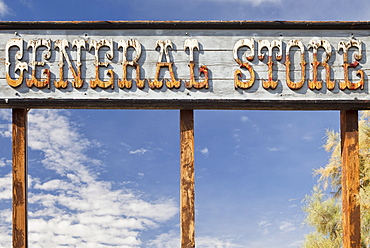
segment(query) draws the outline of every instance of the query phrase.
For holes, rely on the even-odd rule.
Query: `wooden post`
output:
[[[342,165],[342,190],[343,232],[343,248],[360,248],[361,233],[361,229],[359,193],[360,184],[359,177],[359,145],[358,122],[358,110],[350,110],[346,111],[342,110],[340,115],[341,129],[341,143]]]
[[[195,227],[194,188],[194,125],[193,110],[180,110],[180,206],[181,245],[182,248],[195,248]]]
[[[12,217],[13,227],[13,248],[28,248],[27,239],[28,234],[27,221],[27,109],[13,109],[12,139],[13,165],[13,213]]]

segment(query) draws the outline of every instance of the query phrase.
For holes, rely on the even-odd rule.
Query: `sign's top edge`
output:
[[[336,29],[341,30],[370,29],[370,21],[358,21],[354,22],[346,21],[36,21],[0,21],[0,29],[65,29]]]

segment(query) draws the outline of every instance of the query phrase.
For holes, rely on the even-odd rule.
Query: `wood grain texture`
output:
[[[180,214],[181,236],[181,248],[195,248],[195,215],[194,198],[195,194],[194,187],[194,127],[193,110],[181,110],[180,113]]]
[[[361,220],[360,211],[359,190],[360,186],[359,175],[359,145],[358,122],[358,110],[349,110],[347,111],[341,111],[340,118],[341,125],[342,161],[342,204],[343,218],[342,216],[343,224],[343,248],[361,248]]]
[[[13,166],[12,170],[13,174],[13,216],[12,214],[13,222],[13,248],[24,248],[28,247],[27,242],[27,235],[28,230],[27,225],[27,109],[13,109],[12,139],[13,145],[12,149],[13,153]]]

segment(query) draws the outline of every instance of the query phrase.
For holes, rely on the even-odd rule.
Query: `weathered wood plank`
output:
[[[46,32],[42,29],[28,29],[0,30],[0,61],[4,61],[7,66],[0,67],[0,108],[13,108],[17,106],[2,104],[2,100],[10,102],[31,99],[42,99],[49,100],[50,104],[60,105],[56,101],[66,99],[71,101],[80,100],[92,101],[105,99],[126,100],[151,100],[154,105],[157,100],[168,100],[174,102],[181,102],[185,105],[188,100],[208,99],[213,107],[219,109],[223,107],[216,105],[221,101],[235,100],[248,101],[276,101],[277,105],[286,100],[303,100],[307,102],[340,100],[347,101],[362,101],[364,107],[370,92],[367,79],[370,69],[366,59],[370,57],[370,39],[364,29],[353,30],[337,29],[335,23],[331,23],[333,29],[303,30],[298,28],[305,23],[278,23],[276,27],[282,28],[260,29],[250,27],[269,25],[261,23],[248,27],[244,24],[233,22],[229,23],[221,22],[216,25],[235,26],[235,29],[211,29],[217,23],[199,22],[185,24],[168,22],[161,23],[163,29],[150,28],[146,29],[139,28],[147,26],[149,22],[131,23],[98,22],[102,26],[106,25],[107,29],[61,29],[63,23],[52,22],[47,24],[56,26]],[[136,63],[140,66],[140,79],[154,80],[158,71],[157,63],[162,52],[156,46],[158,40],[172,40],[172,48],[168,47],[169,59],[173,65],[173,73],[176,80],[181,80],[180,88],[174,87],[150,88],[148,81],[144,82],[144,87],[137,87],[134,81],[132,88],[119,89],[119,82],[123,77],[123,64],[125,54],[122,44],[131,39],[137,40],[141,45],[139,50],[130,47],[126,61],[133,61],[134,54],[142,51]],[[293,39],[298,39],[303,43],[306,65],[303,87],[293,89],[287,85],[286,61],[287,57],[287,45]],[[335,81],[335,87],[328,89],[326,75],[323,65],[318,66],[318,80],[322,82],[322,89],[309,88],[308,82],[314,78],[312,65],[314,53],[309,41],[317,39],[326,40],[331,44],[329,50],[317,49],[318,61],[322,62],[330,50],[331,54],[327,63],[330,67],[330,79]],[[67,68],[68,63],[64,59],[64,72],[63,79],[69,81],[67,89],[56,88],[53,81],[60,78],[59,59],[63,50],[58,45],[58,40],[69,41],[65,50],[75,70],[78,58],[82,62],[80,79],[85,80],[82,87],[72,88],[72,70]],[[251,51],[249,47],[237,46],[238,42],[244,39],[254,39],[254,59],[248,62],[255,72],[255,81],[250,88],[235,89],[235,72],[241,68],[241,81],[250,79],[250,73],[235,60],[234,48],[240,61],[247,62],[246,55]],[[199,49],[194,48],[195,79],[202,81],[204,75],[199,76],[199,65],[206,65],[209,77],[209,87],[205,89],[187,88],[185,81],[189,81],[191,77],[189,66],[191,52],[185,45],[189,39],[199,41]],[[277,47],[272,51],[274,64],[272,69],[273,79],[279,82],[275,89],[263,87],[263,82],[270,76],[266,57],[258,56],[261,49],[263,54],[270,52],[261,42],[266,41],[272,42],[278,40],[282,42],[282,60],[276,61]],[[294,46],[289,49],[291,62],[289,78],[296,83],[301,77],[300,53],[298,47]],[[25,83],[35,71],[37,79],[43,79],[47,76],[42,73],[49,68],[51,81],[50,88],[29,88]],[[344,73],[344,53],[339,46],[340,42],[350,42],[356,40],[363,41],[361,49],[353,47],[348,54],[349,73]],[[355,74],[360,68],[364,73],[365,83],[364,88],[340,89],[340,83],[348,76],[350,82],[356,83],[361,79]],[[112,77],[113,87],[90,87],[90,80],[96,78],[107,81]],[[27,49],[28,45],[33,43],[35,39],[51,40],[50,45]],[[18,79],[20,72],[24,72],[22,83],[10,86],[6,77],[7,72],[12,80]],[[159,79],[169,78],[170,71],[165,67],[160,70]],[[110,45],[96,48],[93,41],[98,42],[106,38]],[[78,53],[76,46],[72,46],[74,40],[81,41],[84,45]],[[129,65],[127,79],[135,78],[136,74]],[[31,66],[33,59],[45,62],[45,66]],[[101,64],[96,74],[96,53],[99,63],[109,63],[106,68]],[[77,23],[69,27],[83,27],[92,23]],[[183,27],[188,26],[189,30],[169,28],[178,24]],[[19,69],[20,63],[25,63],[28,71]],[[196,24],[205,27],[209,25],[210,29],[197,28]],[[47,47],[51,49],[50,59],[47,55]],[[19,37],[23,38],[21,42],[13,44]],[[130,27],[134,26],[137,28],[125,29],[126,23]],[[114,78],[107,72],[113,69]],[[361,50],[364,56],[357,56]],[[75,108],[81,107],[76,102]],[[123,28],[116,30],[113,26]],[[27,25],[24,23],[15,27]],[[354,28],[359,23],[353,23]],[[313,23],[306,23],[309,27]],[[36,58],[32,57],[36,52]],[[24,57],[19,56],[22,52]],[[111,55],[107,56],[111,50]]]
[[[361,223],[360,212],[359,191],[360,186],[359,175],[359,145],[358,122],[358,110],[350,110],[346,111],[341,111],[340,119],[341,125],[342,162],[342,189],[343,233],[343,248],[361,248]]]
[[[138,99],[107,99],[106,98],[93,100],[85,99],[86,100],[76,99],[73,102],[69,100],[37,99],[16,99],[0,100],[0,107],[7,108],[21,108],[25,106],[29,108],[46,109],[202,109],[225,110],[346,110],[351,109],[370,110],[370,100],[364,101],[343,101],[339,100],[335,101],[299,101],[283,100],[278,102],[266,100],[236,100],[232,99],[226,100],[190,99],[176,101],[168,100],[158,100],[150,99],[146,100]]]
[[[364,21],[351,22],[345,21],[275,21],[58,21],[24,22],[2,21],[0,24],[0,29],[10,30],[11,33],[14,29],[39,29],[43,30],[64,29],[136,29],[211,29],[215,30],[220,29],[269,29],[273,28],[284,29],[300,29],[305,30],[316,29],[325,30],[329,29],[344,30],[363,29],[368,30],[370,26],[370,21]]]
[[[195,215],[194,198],[195,194],[194,189],[194,127],[193,110],[181,110],[180,113],[180,179],[180,214],[181,236],[181,248],[195,248]]]
[[[24,248],[28,247],[27,240],[27,192],[27,109],[13,109],[12,139],[13,145],[13,182],[13,248]]]

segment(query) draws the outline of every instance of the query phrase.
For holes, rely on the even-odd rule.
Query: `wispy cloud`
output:
[[[5,3],[3,0],[0,0],[0,16],[2,17],[8,14],[9,14],[10,10],[10,9]]]
[[[265,227],[273,225],[268,221],[264,220],[262,221],[257,225],[260,226]]]
[[[29,246],[34,247],[57,247],[62,246],[84,248],[91,247],[140,247],[144,246],[149,247],[174,248],[179,247],[179,235],[177,226],[167,233],[160,234],[155,238],[144,244],[140,235],[145,231],[156,229],[177,214],[178,206],[173,199],[158,199],[154,201],[144,201],[139,194],[126,188],[115,189],[111,182],[102,180],[91,168],[92,164],[99,163],[88,155],[88,151],[95,143],[84,137],[72,122],[64,111],[48,110],[34,110],[29,113],[29,143],[30,149],[41,154],[40,159],[32,160],[32,163],[40,163],[48,173],[54,173],[54,178],[45,178],[40,175],[36,177],[29,177]],[[0,238],[0,247],[11,247],[11,209],[0,210],[0,230],[2,234]],[[228,238],[204,236],[197,238],[197,245],[201,247],[241,247]],[[0,178],[0,203],[11,200],[11,173]],[[142,148],[132,152],[139,154],[146,153],[146,149]],[[201,154],[208,154],[210,150],[206,147],[201,150]],[[0,162],[6,166],[11,166],[3,157]]]
[[[288,221],[282,221],[279,226],[279,229],[284,232],[292,232],[296,230],[296,228],[294,224],[292,222]]]
[[[214,2],[231,3],[236,3],[241,4],[246,3],[250,4],[254,6],[256,6],[260,5],[264,3],[279,3],[282,1],[280,0],[204,0],[207,2]]]
[[[277,152],[286,150],[284,149],[286,148],[278,147],[267,147],[267,150],[273,152]]]
[[[137,154],[142,155],[146,153],[147,151],[148,153],[148,150],[144,148],[142,148],[128,152],[131,154]]]
[[[5,176],[0,178],[0,201],[3,200],[10,200],[11,198],[11,184],[12,176],[10,172],[9,174],[5,175]],[[1,212],[0,214],[1,216]]]
[[[11,119],[11,114],[12,116],[11,111],[12,110],[6,109],[0,109],[0,119],[7,120],[5,121],[10,121]]]
[[[11,162],[12,161],[5,159],[7,158],[0,158],[0,167],[5,167],[5,166],[10,164]]]
[[[247,116],[242,116],[241,119],[242,122],[246,122],[250,120],[249,119]]]
[[[143,231],[156,228],[173,217],[179,210],[173,199],[159,199],[150,202],[142,199],[135,191],[124,188],[114,189],[111,182],[101,180],[90,167],[99,162],[87,156],[87,151],[94,143],[82,136],[79,131],[63,111],[40,110],[29,112],[29,145],[32,150],[41,152],[42,157],[39,162],[44,166],[46,171],[55,173],[55,179],[38,177],[30,179],[29,188],[29,246],[34,247],[57,247],[61,246],[76,247],[141,247],[142,243],[140,236]],[[0,219],[6,221],[0,228],[3,234],[0,240],[0,247],[10,247],[10,237],[9,224],[12,220],[1,218],[9,210],[0,210]],[[9,200],[11,187],[10,174],[0,179],[0,200]]]
[[[10,124],[12,117],[11,110],[7,109],[0,109],[0,120],[2,119],[6,121],[6,123],[0,124],[0,137],[8,138],[11,137],[11,124]]]
[[[269,229],[272,225],[272,223],[266,220],[261,221],[258,225],[258,228],[261,229],[262,229],[262,235],[266,235],[270,233],[270,230]]]
[[[204,155],[207,156],[209,155],[209,151],[207,147],[204,148],[199,151]]]
[[[231,240],[227,238],[217,237],[203,236],[201,236],[196,239],[196,245],[197,247],[208,248],[223,247],[228,248],[234,248],[243,247],[243,246],[236,244]],[[170,231],[170,232],[159,235],[156,239],[149,242],[149,247],[156,248],[179,248],[180,246],[180,238],[178,234],[173,231]]]

